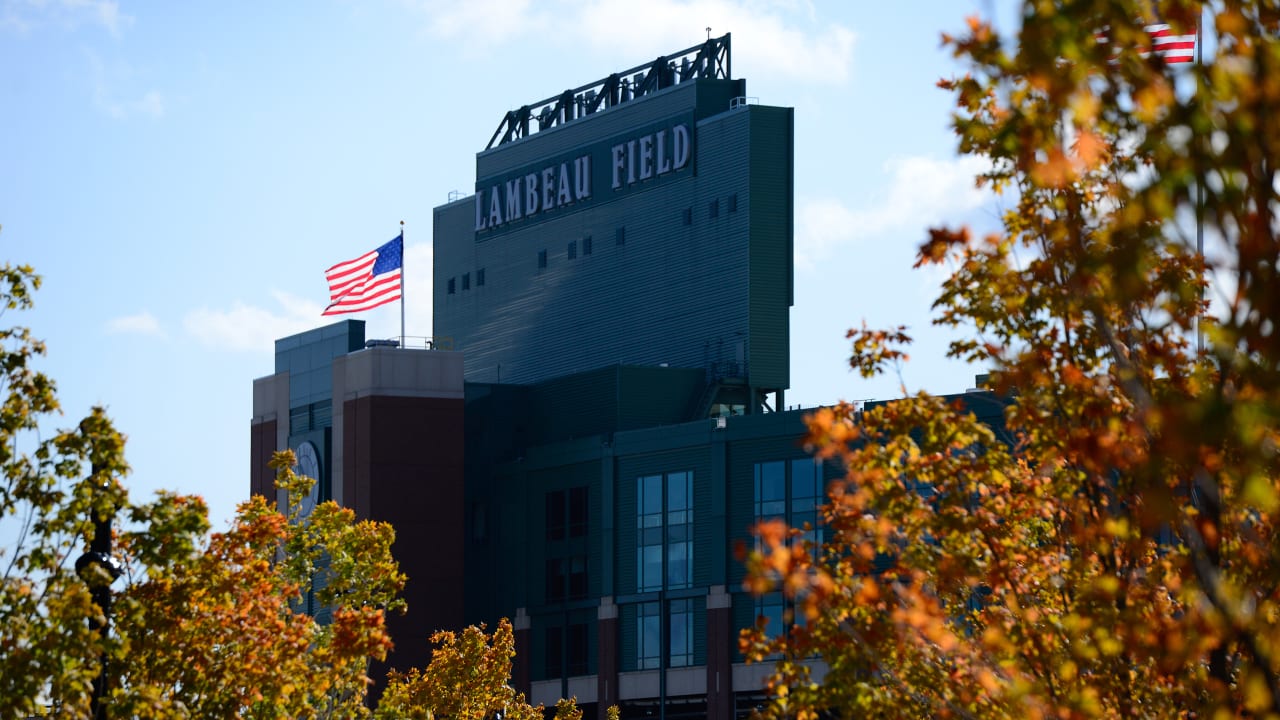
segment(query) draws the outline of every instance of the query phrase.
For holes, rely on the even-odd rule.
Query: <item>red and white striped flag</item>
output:
[[[402,283],[401,285],[403,244],[402,236],[398,236],[386,244],[355,259],[332,266],[325,273],[330,288],[331,302],[322,315],[329,315],[365,311],[402,298]]]
[[[1162,58],[1166,64],[1188,63],[1194,61],[1196,34],[1175,34],[1168,24],[1156,24],[1148,25],[1144,28],[1152,40],[1151,52]]]

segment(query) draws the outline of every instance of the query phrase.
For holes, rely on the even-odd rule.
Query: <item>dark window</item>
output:
[[[568,580],[568,589],[566,597],[570,599],[581,599],[587,597],[587,559],[585,555],[575,555],[566,560]]]
[[[456,290],[456,278],[449,278],[447,282],[447,294],[455,294]]]
[[[584,237],[582,241],[582,253],[584,256],[592,254],[592,238],[589,234],[588,236]]]
[[[547,679],[560,677],[562,672],[563,644],[562,628],[558,626],[546,627],[545,634],[545,671]]]
[[[470,290],[470,273],[465,273],[462,277],[462,290]]]
[[[485,284],[485,269],[482,268],[476,271],[476,283],[477,287],[484,286]]]
[[[568,510],[568,537],[583,537],[587,535],[588,517],[588,487],[575,487],[570,490],[568,496],[569,505]]]
[[[728,212],[736,212],[738,209],[738,196],[736,193],[729,196],[728,203]]]
[[[710,218],[714,218],[718,217],[719,213],[719,203],[718,199],[710,201],[708,212]]]
[[[588,638],[587,625],[582,623],[575,623],[568,626],[567,649],[568,659],[567,666],[568,676],[579,676],[588,674]]]
[[[545,581],[547,602],[559,602],[565,598],[565,581],[564,568],[565,564],[563,558],[546,559],[545,566]]]
[[[547,254],[546,250],[540,250],[537,257],[538,265],[538,269],[545,269],[547,266]]]
[[[565,538],[566,513],[565,496],[564,491],[555,491],[545,494],[546,540],[560,540]]]
[[[567,257],[571,260],[577,257],[577,241],[570,241],[567,246]]]
[[[616,229],[615,236],[616,245],[624,245],[626,233],[625,232],[625,227],[620,227]]]
[[[692,208],[685,208],[682,212],[683,225],[688,226],[692,224]]]
[[[641,477],[637,479],[637,587],[641,592],[671,588],[691,587],[692,581],[693,553],[693,473],[688,471]]]

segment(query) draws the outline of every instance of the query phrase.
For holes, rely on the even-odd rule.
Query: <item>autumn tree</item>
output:
[[[980,18],[946,42],[970,72],[940,84],[955,95],[959,150],[991,161],[979,182],[1010,199],[999,231],[978,239],[962,228],[932,230],[916,265],[943,265],[951,270],[935,303],[936,323],[968,332],[950,352],[992,372],[990,389],[1010,402],[1003,429],[981,425],[962,404],[920,394],[858,412],[847,404],[813,413],[808,440],[818,454],[846,463],[848,476],[830,486],[819,548],[804,547],[795,531],[774,524],[761,527],[762,550],[749,558],[749,586],[759,591],[779,586],[795,600],[798,622],[785,633],[747,632],[742,647],[754,660],[781,653],[772,683],[774,716],[812,717],[821,708],[843,717],[1185,717],[1280,716],[1280,467],[1280,340],[1280,245],[1277,241],[1277,169],[1280,163],[1280,6],[1275,1],[1025,0],[1016,37],[1002,37]],[[852,367],[868,376],[897,369],[905,360],[904,331],[852,330]],[[1157,14],[1176,34],[1202,31],[1211,52],[1204,63],[1171,68],[1153,48],[1147,27]]]
[[[439,630],[431,638],[434,647],[430,664],[425,670],[413,669],[406,673],[392,672],[375,717],[387,720],[425,720],[429,718],[441,720],[484,720],[499,714],[506,720],[543,720],[544,706],[532,706],[509,685],[515,651],[513,630],[509,619],[502,618],[492,633],[485,633],[485,626],[469,626],[460,633]],[[573,698],[557,702],[555,717],[559,720],[580,720],[582,715]]]
[[[286,514],[259,496],[241,505],[229,530],[210,534],[206,505],[197,497],[162,493],[149,503],[134,503],[125,487],[124,440],[99,407],[70,430],[48,433],[59,411],[54,382],[33,367],[45,348],[26,327],[0,329],[0,532],[0,717],[89,717],[94,680],[105,679],[98,698],[108,717],[186,718],[233,717],[290,718],[365,717],[368,660],[383,658],[389,645],[383,613],[398,609],[403,578],[389,552],[394,533],[384,524],[356,521],[351,511],[326,502],[303,518],[297,503],[314,481],[292,473],[293,453],[277,453],[278,484],[290,498]],[[0,266],[0,304],[8,314],[28,308],[41,281],[28,266]],[[115,519],[114,555],[123,574],[117,579],[98,562],[74,568],[94,534],[95,520]],[[332,610],[332,622],[322,623],[300,610],[300,591],[319,578],[317,600]],[[114,590],[108,634],[89,626],[108,620],[90,590],[105,584]]]

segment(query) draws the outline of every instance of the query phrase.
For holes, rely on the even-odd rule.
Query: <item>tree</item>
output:
[[[111,717],[364,717],[368,660],[384,658],[389,645],[383,614],[403,605],[396,597],[405,581],[389,551],[394,534],[387,524],[355,521],[352,511],[325,502],[307,517],[299,516],[298,503],[314,481],[294,475],[292,452],[276,454],[277,483],[290,497],[287,517],[259,497],[242,504],[229,531],[210,534],[206,507],[200,498],[163,493],[150,503],[134,504],[124,486],[124,441],[99,407],[73,428],[41,439],[39,433],[59,410],[53,381],[32,367],[44,348],[26,327],[0,329],[0,524],[6,543],[0,557],[0,717],[29,717],[51,710],[59,717],[88,717],[94,680],[106,678],[100,702]],[[94,534],[94,519],[116,519],[114,551],[124,570],[119,581],[99,564],[88,564],[80,575],[71,567]],[[28,308],[41,281],[28,266],[0,266],[0,302],[8,313]],[[332,609],[332,622],[322,623],[300,610],[300,588],[319,578],[318,602]],[[106,620],[90,588],[115,585],[109,634],[89,626]]]
[[[830,487],[820,548],[803,548],[796,532],[772,523],[760,528],[762,551],[750,555],[748,585],[757,591],[778,586],[796,600],[800,623],[772,639],[760,629],[744,634],[743,650],[757,660],[779,652],[771,714],[812,717],[817,709],[868,717],[1206,717],[1280,714],[1280,457],[1280,359],[1276,173],[1280,156],[1280,6],[1273,0],[1202,3],[1191,0],[1026,0],[1013,44],[976,18],[962,35],[943,38],[971,73],[940,84],[956,97],[955,127],[961,151],[990,159],[991,167],[978,181],[1013,197],[1000,231],[978,240],[963,229],[936,228],[921,246],[917,266],[943,264],[951,271],[935,304],[936,323],[972,331],[950,354],[992,369],[990,389],[1009,400],[1003,442],[961,405],[918,394],[859,413],[847,404],[813,413],[808,440],[819,455],[847,463],[848,476]],[[1155,11],[1178,32],[1192,32],[1205,9],[1204,34],[1216,51],[1209,63],[1174,70],[1150,53],[1145,26]],[[853,367],[865,375],[888,372],[906,361],[904,329],[851,331]],[[1202,257],[1192,229],[1199,221],[1211,243]],[[826,678],[817,682],[806,657],[825,660]]]
[[[544,716],[544,706],[532,706],[508,684],[515,651],[513,630],[509,620],[503,617],[491,634],[487,634],[483,625],[466,627],[460,634],[449,631],[437,631],[430,640],[435,646],[429,666],[423,671],[414,668],[407,673],[392,672],[386,689],[381,698],[376,716],[387,720],[441,718],[452,720],[483,720],[500,713],[502,718],[512,720],[541,720]],[[573,698],[557,702],[555,717],[559,720],[580,720],[582,714]]]

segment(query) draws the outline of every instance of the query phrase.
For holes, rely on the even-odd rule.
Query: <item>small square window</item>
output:
[[[571,260],[576,259],[577,255],[577,241],[570,241],[567,246],[567,258]]]
[[[456,278],[449,278],[447,282],[447,294],[451,295],[456,293]]]
[[[692,224],[692,208],[685,208],[682,213],[683,225],[688,226]]]
[[[718,217],[719,213],[719,203],[718,198],[709,203],[708,213],[710,218],[714,218]]]
[[[485,269],[482,268],[476,271],[476,287],[485,286]]]
[[[616,229],[615,235],[615,239],[616,245],[620,246],[625,244],[626,233],[625,232],[625,227],[620,227]]]
[[[592,254],[592,238],[589,234],[582,239],[582,253],[584,256]]]
[[[729,196],[728,203],[728,212],[736,212],[738,209],[738,196],[736,193]]]
[[[540,250],[537,257],[538,269],[545,269],[547,266],[547,254],[546,250]]]
[[[464,273],[462,277],[462,290],[470,290],[470,273]]]

